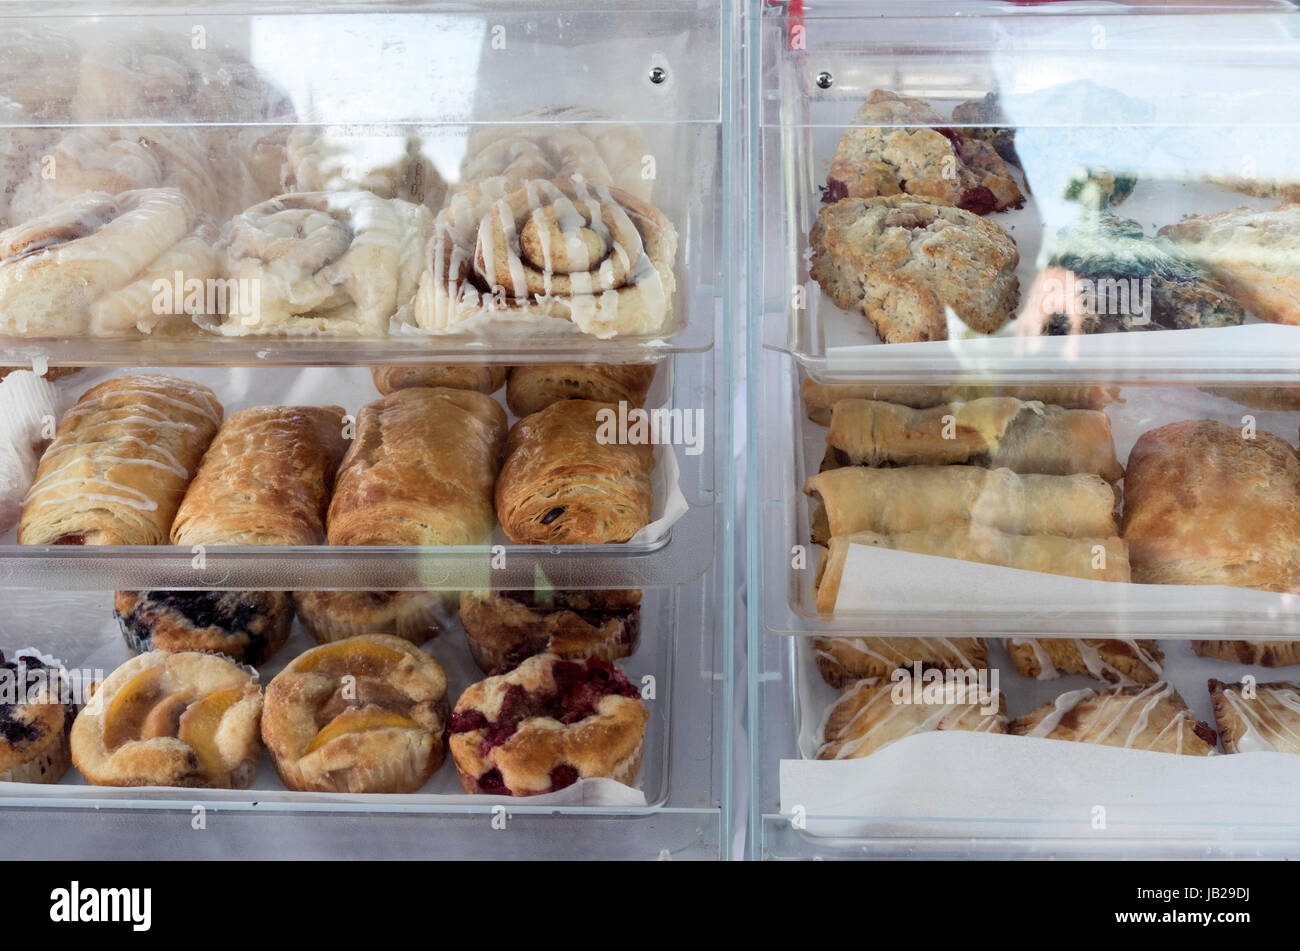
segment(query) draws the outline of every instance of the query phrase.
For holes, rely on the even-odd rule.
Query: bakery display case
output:
[[[733,854],[733,549],[731,411],[739,155],[734,127],[738,10],[688,0],[654,5],[478,4],[101,5],[58,14],[36,4],[7,4],[0,51],[0,499],[0,674],[17,689],[0,697],[0,834],[14,854],[204,857],[721,859]]]
[[[1300,819],[1287,792],[1296,780],[1300,555],[1300,473],[1296,319],[1288,304],[1296,198],[1290,113],[1300,22],[1293,4],[962,3],[858,5],[831,2],[750,7],[748,65],[757,102],[749,123],[751,194],[748,507],[751,844],[755,858],[1024,857],[1293,857],[1300,852]]]

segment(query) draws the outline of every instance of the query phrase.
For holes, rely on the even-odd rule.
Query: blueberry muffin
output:
[[[189,651],[219,652],[245,664],[256,666],[268,661],[288,638],[294,615],[292,599],[288,593],[255,591],[118,591],[114,600],[114,612],[129,650],[135,655],[154,650],[174,652]]]
[[[59,781],[72,764],[69,735],[78,710],[66,694],[66,684],[58,668],[48,666],[38,658],[29,654],[18,654],[11,661],[0,652],[0,782],[17,782],[51,784]]]

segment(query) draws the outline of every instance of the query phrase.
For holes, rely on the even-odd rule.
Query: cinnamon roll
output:
[[[331,131],[299,126],[288,137],[281,181],[285,192],[338,191],[366,190],[386,199],[400,199],[435,210],[441,209],[446,193],[446,184],[431,161],[421,153],[422,143],[418,137],[408,137],[398,149],[392,137],[342,137]]]

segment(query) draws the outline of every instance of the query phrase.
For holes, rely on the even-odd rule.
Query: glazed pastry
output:
[[[1242,430],[1207,420],[1190,420],[1164,426],[1141,435],[1130,454],[1126,479],[1123,535],[1129,545],[1135,582],[1159,584],[1225,585],[1283,592],[1300,589],[1300,457],[1286,441],[1261,429],[1248,438]]]
[[[167,542],[172,520],[203,453],[220,425],[223,410],[212,391],[204,386],[168,376],[136,376],[111,379],[88,390],[63,417],[54,440],[40,461],[35,481],[24,502],[17,540],[23,545],[159,545]]]
[[[816,577],[816,603],[819,613],[830,614],[834,612],[850,545],[863,545],[1017,569],[1055,574],[1087,580],[1128,582],[1130,578],[1129,558],[1124,543],[1117,537],[1072,538],[1054,535],[1011,535],[974,523],[957,523],[928,530],[888,535],[863,533],[832,537],[818,567]]]
[[[134,333],[169,335],[198,334],[195,319],[220,309],[222,304],[211,282],[220,279],[220,263],[215,247],[217,232],[209,222],[201,221],[192,232],[159,257],[126,286],[103,295],[90,306],[89,332],[94,336],[109,336]],[[170,289],[161,295],[159,287]],[[229,307],[230,294],[224,296]]]
[[[293,594],[298,616],[304,627],[319,645],[364,634],[383,634],[396,636],[418,645],[439,634],[443,600],[437,593],[425,591],[298,591]]]
[[[328,514],[328,542],[335,545],[470,545],[485,542],[494,528],[492,492],[506,429],[506,414],[497,402],[478,392],[444,388],[402,389],[364,406],[357,416],[356,435],[340,468]]]
[[[1019,299],[1018,251],[1012,237],[997,224],[972,213],[929,199],[898,196],[886,198],[849,198],[821,209],[809,236],[812,253],[810,274],[837,306],[847,311],[861,311],[885,344],[948,339],[948,313],[952,313],[974,332],[993,334],[1014,315]]]
[[[293,605],[288,593],[262,591],[117,591],[114,598],[114,616],[132,655],[153,651],[179,652],[198,651],[221,653],[241,663],[257,667],[268,661],[288,640],[294,616]]]
[[[48,444],[55,423],[61,416],[69,401],[63,390],[32,372],[27,370],[10,373],[0,373],[0,532],[6,532],[18,522],[23,498],[34,480],[40,454]]]
[[[427,208],[396,199],[386,200],[366,191],[345,192],[307,192],[283,195],[254,206],[233,218],[222,230],[218,250],[224,255],[227,277],[259,287],[256,312],[233,316],[209,329],[228,335],[309,331],[383,337],[397,313],[410,310],[424,266],[434,221]]]
[[[824,200],[906,194],[934,199],[980,215],[1020,206],[1025,199],[993,145],[958,128],[949,128],[946,121],[924,101],[877,88],[854,116],[853,126],[845,130],[829,171]]]
[[[239,411],[224,422],[204,456],[171,527],[171,542],[177,545],[308,546],[325,542],[325,517],[331,494],[335,471],[345,451],[343,407],[333,406],[319,407],[265,406]]]
[[[1154,640],[1056,638],[1013,638],[1004,642],[1019,675],[1043,680],[1056,678],[1061,674],[1081,674],[1116,684],[1149,684],[1157,682],[1162,674],[1163,652]]]
[[[1256,683],[1249,694],[1241,685],[1210,679],[1208,685],[1219,735],[1226,753],[1273,752],[1300,753],[1300,684],[1288,682]]]
[[[509,591],[464,591],[460,597],[460,616],[473,657],[485,674],[501,673],[516,667],[526,658],[543,652],[574,661],[594,658],[611,662],[635,652],[640,633],[640,590],[553,591],[544,596],[528,590]]]
[[[412,793],[420,789],[443,762],[447,705],[445,673],[437,661],[400,637],[368,634],[312,648],[291,662],[268,686],[261,733],[276,769],[289,790],[364,793]]]
[[[489,795],[528,796],[556,791],[583,779],[606,777],[631,786],[639,772],[649,712],[636,686],[614,665],[596,658],[574,663],[547,653],[525,659],[514,671],[473,684],[460,697],[451,716],[449,745],[464,791]]]
[[[535,413],[560,400],[581,399],[614,404],[625,401],[630,408],[643,407],[656,370],[656,364],[591,364],[581,365],[544,364],[512,367],[507,384],[507,404],[514,415],[521,418]]]
[[[1300,664],[1300,642],[1294,641],[1197,640],[1192,640],[1192,650],[1198,656],[1242,664],[1270,667],[1282,667]]]
[[[972,466],[910,466],[893,469],[873,469],[860,465],[825,471],[805,481],[803,493],[825,504],[827,536],[813,540],[822,545],[831,537],[863,532],[886,534],[926,530],[949,523],[972,522],[1014,535],[1056,534],[1073,537],[1117,536],[1115,490],[1099,476],[1084,473],[1067,476],[1019,475],[1006,468],[984,469]]]
[[[843,687],[857,680],[872,678],[888,678],[898,668],[909,668],[918,663],[927,668],[982,670],[988,667],[987,648],[984,638],[834,637],[817,637],[812,640],[813,656],[823,679],[832,687]]]
[[[947,682],[939,685],[918,683],[908,676],[898,680],[873,678],[856,682],[845,688],[827,712],[820,734],[823,740],[816,753],[817,760],[835,760],[861,758],[907,736],[938,730],[958,730],[976,732],[1006,733],[1005,697],[996,689],[982,694],[976,681]]]
[[[495,489],[497,513],[505,534],[516,544],[594,544],[625,542],[651,521],[653,453],[651,446],[600,442],[601,415],[618,412],[615,406],[584,400],[560,401],[515,423],[506,443],[506,457]]]
[[[73,763],[90,784],[110,786],[172,786],[246,789],[252,784],[261,754],[258,725],[263,710],[262,692],[249,670],[220,655],[195,652],[174,653],[154,651],[129,659],[98,685],[93,696],[77,717],[70,734]]]
[[[104,295],[124,288],[194,229],[197,221],[195,210],[184,194],[172,189],[146,189],[113,196],[93,191],[57,206],[46,214],[0,233],[0,332],[24,336],[57,337],[81,335],[89,329],[91,304]]]
[[[1125,474],[1116,457],[1109,419],[1102,411],[1074,410],[1000,396],[918,410],[877,401],[841,400],[834,405],[827,441],[840,465],[892,466],[905,465],[973,465],[990,468],[1006,468],[1019,473],[1062,475],[1091,472],[1114,484]]]
[[[422,143],[418,137],[409,137],[400,143],[393,137],[339,135],[333,130],[320,130],[307,126],[299,126],[288,136],[282,182],[284,192],[333,192],[367,190],[384,199],[399,199],[437,211],[442,207],[446,193],[446,185],[433,163],[422,154]]]
[[[577,178],[569,180],[530,180],[511,190],[502,179],[488,180],[455,197],[436,219],[436,235],[415,306],[415,321],[424,331],[468,331],[471,321],[529,321],[548,330],[577,331],[603,339],[620,335],[655,334],[668,330],[674,318],[672,299],[675,289],[676,229],[656,208],[619,189]]]
[[[8,688],[0,691],[0,782],[56,784],[72,764],[69,734],[78,709],[68,695],[67,684],[58,668],[50,667],[33,654],[20,652],[9,659],[0,651],[0,678],[9,682]]]
[[[386,395],[401,389],[416,387],[445,387],[478,391],[487,394],[495,393],[506,381],[509,368],[504,366],[468,364],[439,364],[431,365],[376,367],[371,370],[373,382],[380,393]]]
[[[1213,755],[1216,751],[1216,733],[1206,724],[1196,720],[1181,697],[1168,682],[1157,682],[1152,684],[1117,686],[1095,691],[1087,688],[1062,694],[1053,702],[1046,702],[1031,714],[1012,720],[1009,731],[1013,734],[1187,755]]]
[[[1099,385],[1001,385],[997,386],[954,384],[823,384],[806,377],[801,386],[800,392],[809,420],[823,426],[829,425],[834,404],[843,399],[857,399],[887,402],[920,409],[990,397],[1010,397],[1025,401],[1036,401],[1069,409],[1084,409],[1099,410],[1118,400],[1118,388]]]

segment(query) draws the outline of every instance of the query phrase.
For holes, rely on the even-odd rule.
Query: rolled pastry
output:
[[[203,454],[222,421],[223,408],[208,387],[165,375],[114,378],[88,390],[62,419],[53,442],[41,459],[34,483],[25,500],[18,535],[20,545],[159,545],[167,542],[172,520]]]
[[[506,535],[517,544],[595,544],[627,541],[651,520],[653,497],[651,474],[655,463],[651,445],[601,441],[602,417],[617,413],[617,406],[585,400],[560,401],[517,422],[511,430],[506,445],[507,456],[496,486],[497,513]]]
[[[221,267],[215,244],[218,235],[210,222],[201,221],[194,231],[162,254],[130,283],[118,290],[105,294],[91,305],[89,327],[92,336],[107,336],[132,332],[151,333],[165,322],[168,330],[198,332],[191,318],[209,313],[209,297],[216,310],[217,300],[207,292],[220,277]],[[166,321],[169,317],[184,317],[184,321]]]
[[[922,409],[955,402],[991,397],[1009,397],[1027,401],[1038,401],[1071,409],[1086,409],[1099,410],[1118,400],[1118,388],[1095,385],[1000,385],[994,386],[970,384],[823,384],[806,377],[801,386],[800,393],[809,419],[820,425],[829,426],[833,404],[843,399],[859,399],[881,401]]]
[[[339,469],[327,524],[330,545],[467,545],[485,542],[494,528],[493,489],[507,426],[506,412],[490,397],[473,391],[438,387],[401,389],[363,407],[358,415],[355,438]]]
[[[319,545],[325,541],[325,519],[336,469],[345,451],[343,407],[266,406],[243,410],[225,421],[207,451],[181,505],[171,529],[171,542],[180,545]]]
[[[1012,535],[971,523],[955,523],[933,529],[889,535],[862,533],[833,537],[818,566],[816,581],[816,605],[820,613],[833,614],[842,580],[844,565],[851,545],[866,545],[900,551],[1092,580],[1126,582],[1130,580],[1129,559],[1123,541],[1117,537],[1071,538],[1053,535]]]
[[[583,399],[616,404],[623,400],[631,407],[643,407],[656,371],[656,364],[594,364],[580,365],[547,364],[518,366],[512,368],[507,384],[507,403],[512,413],[519,417],[530,415],[557,401],[569,399]]]
[[[828,536],[842,536],[857,532],[888,534],[925,530],[951,522],[969,521],[1015,535],[1055,534],[1073,537],[1117,536],[1114,489],[1099,476],[1084,473],[1066,476],[1019,475],[1006,468],[988,470],[970,466],[916,466],[893,469],[877,469],[855,466],[825,471],[805,481],[803,492],[825,503]]]
[[[1101,411],[1067,410],[1061,407],[996,396],[919,410],[884,402],[852,399],[838,401],[833,408],[827,443],[840,465],[976,465],[989,468],[1005,467],[1016,472],[1058,475],[1093,472],[1109,482],[1117,482],[1125,473],[1116,458],[1109,420]]]
[[[1042,705],[1032,713],[1012,720],[1008,730],[1012,734],[1187,755],[1213,755],[1216,751],[1216,734],[1208,725],[1197,720],[1175,689],[1166,681],[1147,685],[1116,686],[1096,691],[1087,688],[1066,693]]]
[[[375,367],[371,370],[373,382],[381,394],[388,394],[408,387],[444,387],[472,390],[487,394],[495,393],[506,381],[509,368],[505,366],[472,364],[438,364],[431,365]]]

